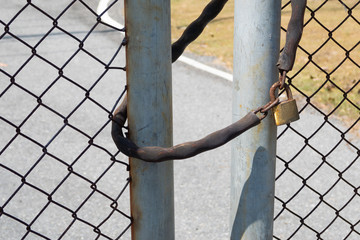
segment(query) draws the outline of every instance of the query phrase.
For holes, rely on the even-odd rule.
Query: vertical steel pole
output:
[[[231,239],[254,240],[270,240],[273,236],[273,225],[275,170],[276,138],[276,128],[271,117],[267,117],[260,125],[242,135],[233,142],[232,149],[231,174],[231,206],[230,221]],[[251,110],[263,105],[269,101],[269,88],[278,78],[278,71],[276,65],[278,59],[280,36],[280,20],[281,0],[264,1],[260,0],[235,0],[234,55],[233,108],[233,121],[237,120]]]
[[[128,96],[128,121],[130,138],[139,146],[149,146],[153,145],[167,147],[172,146],[172,96],[171,73],[171,42],[170,19],[170,0],[125,0],[125,22],[127,41],[127,74]],[[136,159],[130,159],[130,173],[131,179],[130,190],[131,212],[134,221],[132,227],[132,240],[139,240],[146,239],[167,240],[174,239],[174,201],[173,178],[173,162],[155,163],[149,163]]]

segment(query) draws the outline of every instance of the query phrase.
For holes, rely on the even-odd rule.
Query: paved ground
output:
[[[82,51],[63,68],[63,75],[77,82],[78,86],[61,77],[49,90],[45,89],[59,76],[58,69],[35,56],[17,75],[18,70],[31,55],[30,48],[6,35],[0,42],[0,59],[1,69],[11,75],[16,74],[14,82],[31,91],[33,95],[13,85],[5,92],[10,83],[10,77],[0,72],[0,116],[19,127],[33,109],[38,108],[20,128],[22,133],[36,140],[39,145],[25,137],[16,135],[15,127],[0,119],[0,152],[0,204],[6,214],[0,216],[0,240],[21,239],[27,231],[24,224],[9,217],[14,216],[27,224],[33,223],[30,228],[52,239],[58,239],[73,220],[70,211],[76,211],[78,217],[97,226],[111,211],[111,200],[98,193],[92,194],[88,201],[82,204],[92,191],[89,181],[72,173],[58,189],[59,184],[69,173],[66,164],[73,164],[73,170],[92,182],[97,181],[97,188],[114,200],[126,183],[127,173],[123,164],[113,164],[106,152],[93,146],[81,154],[88,146],[88,138],[68,126],[46,147],[49,154],[43,154],[41,145],[46,146],[54,135],[64,126],[63,119],[43,106],[38,107],[37,97],[41,96],[42,103],[66,117],[85,97],[85,89],[89,89],[104,72],[104,66]],[[350,133],[344,136],[353,146],[342,140],[339,132],[326,123],[318,133],[305,144],[304,139],[290,129],[278,140],[278,156],[286,161],[290,161],[300,149],[305,148],[289,165],[299,176],[289,170],[284,171],[284,164],[278,160],[277,175],[282,174],[276,182],[276,196],[286,202],[299,190],[298,195],[285,206],[291,211],[285,210],[276,220],[274,234],[281,239],[288,239],[300,225],[300,218],[294,215],[290,211],[304,218],[317,206],[316,210],[303,221],[307,226],[302,226],[292,239],[317,239],[310,227],[320,232],[334,220],[333,225],[321,235],[323,239],[343,239],[350,231],[350,223],[359,233],[360,196],[354,194],[353,187],[360,187],[358,151],[360,140]],[[176,239],[228,239],[229,235],[230,143],[220,148],[187,160],[175,162],[175,183]],[[180,63],[174,63],[173,72],[174,144],[196,139],[231,123],[231,83]],[[10,31],[20,37],[30,45],[35,46],[41,38],[52,26],[53,22],[30,6],[10,26]],[[56,29],[53,33],[36,48],[38,54],[60,68],[78,48],[79,42]],[[110,111],[125,83],[125,72],[111,69],[91,90],[90,97]],[[68,118],[68,122],[93,137],[107,120],[107,112],[89,100],[85,100],[78,110]],[[98,27],[85,42],[84,49],[106,63],[110,60],[121,40],[121,35],[104,27]],[[84,38],[94,22],[94,16],[78,2],[58,21],[59,26],[74,34],[78,38]],[[307,138],[324,122],[324,118],[309,106],[301,114],[301,120],[290,126]],[[103,233],[114,238],[127,226],[128,220],[116,212],[100,228]],[[90,226],[80,221],[76,221],[62,239],[94,239],[97,235]],[[116,149],[110,137],[108,124],[94,139],[94,143],[115,154]],[[6,1],[0,11],[0,18],[5,24],[24,3]],[[55,17],[64,7],[65,1],[57,1],[50,5],[41,0],[37,5]],[[118,209],[128,213],[128,191],[119,200]],[[48,201],[46,195],[52,192],[53,200],[67,207],[67,210],[52,203],[37,217]],[[326,156],[326,160],[341,171],[345,170],[341,180],[334,169],[323,163],[321,154]],[[124,66],[124,51],[114,61],[113,66]],[[301,177],[307,178],[319,165],[323,166],[306,181],[310,187],[303,187]],[[346,129],[346,123],[330,118],[331,123],[342,129]],[[335,188],[325,195],[322,203],[314,190],[323,195],[337,181]],[[43,193],[21,182],[22,175],[30,185],[43,189]],[[275,216],[283,209],[280,202],[276,201]],[[31,232],[25,239],[42,239]],[[359,235],[352,233],[348,239],[359,239]],[[88,1],[92,8],[96,9],[96,1]],[[13,136],[17,136],[10,145],[4,149]],[[340,210],[340,217],[336,217],[334,209]],[[129,239],[129,230],[122,239]],[[120,154],[116,159],[126,161]],[[338,147],[327,155],[338,142]],[[280,127],[277,132],[282,133],[284,127]],[[110,167],[109,171],[102,177],[103,172]],[[11,195],[20,187],[17,195]]]

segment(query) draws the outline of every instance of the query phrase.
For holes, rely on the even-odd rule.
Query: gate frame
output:
[[[275,181],[276,139],[277,129],[270,115],[261,124],[245,133],[232,142],[231,181],[230,229],[231,233],[231,239],[254,240],[271,240],[273,236],[274,197]],[[234,52],[233,107],[233,121],[237,120],[251,110],[263,105],[269,101],[269,87],[278,80],[279,73],[276,65],[279,57],[281,0],[268,1],[254,0],[250,1],[244,0],[235,0],[234,15]]]
[[[132,141],[139,146],[157,146],[168,147],[172,146],[172,97],[171,66],[171,37],[170,14],[170,0],[139,0],[135,1],[125,0],[125,20],[127,44],[126,52],[127,93],[128,103],[127,110],[128,114],[129,136]],[[174,227],[174,215],[173,160],[161,163],[149,163],[138,159],[130,158],[130,175],[131,179],[130,186],[131,215],[133,219],[131,231],[133,240],[146,239],[170,240],[175,238]]]

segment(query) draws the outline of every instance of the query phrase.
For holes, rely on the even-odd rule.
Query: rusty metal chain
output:
[[[246,116],[234,123],[199,140],[180,144],[172,147],[167,148],[154,146],[146,147],[139,147],[129,139],[125,137],[122,131],[127,118],[126,99],[117,109],[114,114],[112,125],[112,136],[115,143],[119,150],[127,156],[136,158],[150,162],[160,162],[170,160],[183,159],[192,157],[198,154],[218,147],[223,145],[249,129],[259,124],[262,119],[257,116],[255,111],[249,112]]]
[[[279,98],[278,98],[255,110],[250,112],[242,118],[229,126],[208,135],[200,140],[183,143],[172,147],[167,148],[155,146],[151,146],[141,147],[137,145],[123,134],[123,130],[127,117],[127,99],[125,95],[125,99],[115,111],[112,123],[112,137],[118,149],[127,156],[137,158],[149,162],[160,162],[170,160],[178,160],[192,157],[205,151],[207,151],[221,146],[240,135],[244,132],[257,125],[268,115],[268,111],[279,103]],[[270,89],[270,93],[274,92],[273,88],[279,88],[279,82],[276,82]],[[260,112],[260,116],[256,115]]]
[[[262,114],[267,115],[268,111],[279,104],[280,104],[280,98],[275,96],[275,91],[277,88],[281,89],[281,86],[284,87],[286,88],[284,89],[288,89],[289,86],[285,83],[283,83],[280,81],[277,82],[275,82],[270,88],[269,93],[270,97],[270,101],[268,103],[261,107],[260,107],[255,111],[257,112],[264,113]],[[282,86],[282,83],[284,85]]]
[[[127,156],[136,158],[150,162],[160,162],[170,160],[190,158],[202,152],[216,148],[224,144],[238,136],[249,129],[259,124],[267,115],[268,111],[279,103],[279,98],[272,97],[273,100],[251,112],[236,122],[201,139],[196,141],[188,142],[167,148],[152,146],[142,147],[138,146],[123,134],[123,130],[127,117],[127,96],[115,111],[112,123],[112,137],[118,149]],[[270,89],[270,93],[275,92],[274,88],[282,89],[285,85],[286,73],[292,69],[295,60],[296,50],[302,34],[304,14],[306,4],[306,0],[292,0],[291,4],[292,8],[292,15],[289,23],[285,46],[279,58],[278,65],[280,73],[279,81],[274,84]],[[200,16],[187,27],[180,38],[172,44],[172,62],[176,61],[184,51],[186,47],[200,35],[208,23],[217,16],[226,4],[227,0],[212,0],[204,9]],[[263,115],[258,116],[259,113]]]
[[[204,9],[200,16],[187,27],[180,38],[172,44],[172,61],[175,62],[181,55],[187,46],[197,38],[202,32],[208,23],[216,17],[221,11],[227,2],[229,0],[212,0]]]
[[[280,83],[281,81],[280,89],[282,89],[284,85],[286,78],[286,73],[292,70],[294,63],[296,55],[296,51],[302,35],[305,10],[307,0],[291,0],[291,5],[292,11],[290,20],[288,25],[285,45],[279,57],[277,65],[280,73]]]

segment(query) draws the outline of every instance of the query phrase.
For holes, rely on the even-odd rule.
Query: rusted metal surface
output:
[[[276,93],[276,89],[280,88],[281,84],[280,82],[275,82],[270,88],[269,92],[270,102],[270,103],[275,102],[277,98]],[[286,85],[285,89],[287,94],[288,94],[289,97],[290,95],[292,99],[292,95],[290,91],[289,93],[289,87],[285,84]]]
[[[269,93],[270,101],[271,103],[276,101],[277,97],[276,96],[276,89],[280,88],[281,84],[280,82],[275,82],[270,88]],[[293,97],[290,87],[286,84],[284,84],[286,94],[288,99],[293,99]]]
[[[200,16],[189,25],[185,30],[182,35],[177,41],[172,44],[172,62],[176,61],[181,55],[187,46],[199,36],[202,32],[208,23],[216,17],[221,11],[228,0],[211,0],[204,9]]]
[[[126,104],[122,104],[122,109],[127,109],[127,114],[129,130],[129,140],[138,145],[153,145],[165,147],[172,147],[172,97],[171,64],[171,37],[170,14],[170,0],[125,0],[124,8],[125,12],[126,40],[126,61],[127,89]],[[175,238],[174,210],[173,165],[172,161],[156,164],[145,162],[135,158],[130,158],[130,192],[131,214],[133,220],[132,229],[132,240],[150,239],[163,240],[171,240]]]
[[[172,147],[167,148],[155,146],[140,147],[129,139],[125,137],[122,131],[127,117],[126,102],[123,102],[116,111],[114,115],[114,120],[112,124],[112,137],[119,150],[127,156],[150,162],[160,162],[169,160],[173,160],[189,158],[201,153],[218,147],[228,142],[249,129],[259,124],[261,120],[256,114],[255,112],[250,112],[244,117],[227,127],[217,131],[199,140],[180,144]]]
[[[297,48],[302,35],[303,29],[304,14],[307,0],[291,0],[292,14],[288,25],[286,37],[286,42],[283,50],[280,56],[277,64],[280,71],[285,71],[287,72],[291,70],[294,64],[296,53]]]

